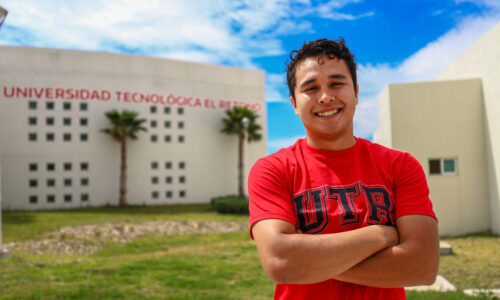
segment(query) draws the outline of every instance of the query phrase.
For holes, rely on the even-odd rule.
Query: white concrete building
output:
[[[393,148],[410,152],[420,161],[427,175],[431,196],[439,221],[440,235],[457,235],[488,230],[500,235],[500,22],[437,77],[436,81],[388,85],[379,97],[380,126],[374,136],[374,141]]]
[[[264,72],[260,71],[147,57],[107,53],[0,46],[0,168],[1,182],[0,191],[2,208],[8,210],[28,210],[74,208],[84,206],[117,205],[119,193],[120,145],[99,130],[110,126],[104,113],[113,109],[137,111],[146,121],[147,132],[140,132],[138,140],[128,140],[127,203],[149,205],[208,202],[211,197],[237,193],[237,137],[220,134],[225,110],[237,105],[245,105],[259,113],[259,123],[262,127],[263,140],[245,145],[245,174],[255,160],[266,154],[266,121]]]

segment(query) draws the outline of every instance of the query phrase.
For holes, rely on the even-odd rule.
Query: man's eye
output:
[[[317,89],[316,87],[309,87],[305,89],[306,92],[311,91],[313,91]]]
[[[330,85],[330,86],[335,87],[336,86],[340,86],[344,84],[340,82],[336,82],[331,84]]]

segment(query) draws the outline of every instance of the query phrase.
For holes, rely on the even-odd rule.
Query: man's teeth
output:
[[[340,111],[340,109],[336,109],[334,110],[323,112],[317,113],[318,116],[325,117],[334,115]]]

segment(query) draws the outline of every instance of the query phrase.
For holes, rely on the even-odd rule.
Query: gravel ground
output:
[[[12,252],[28,252],[36,255],[49,254],[90,254],[102,248],[106,242],[112,241],[118,243],[125,244],[137,238],[149,236],[167,236],[193,234],[220,233],[226,233],[245,230],[248,230],[248,222],[224,222],[208,221],[204,222],[200,221],[153,221],[145,223],[133,224],[124,223],[112,224],[88,225],[73,227],[66,227],[56,231],[48,233],[40,240],[34,240],[19,242],[12,242],[4,244],[4,248]]]

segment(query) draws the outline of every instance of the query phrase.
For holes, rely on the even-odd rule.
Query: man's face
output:
[[[352,143],[353,139],[353,118],[358,99],[358,87],[354,88],[352,78],[345,62],[336,58],[330,60],[326,55],[321,58],[322,65],[318,63],[318,57],[311,57],[299,62],[296,72],[295,101],[291,98],[290,99],[295,106],[295,111],[300,117],[305,127],[308,141],[311,146],[316,146],[321,145],[327,142],[335,141],[340,142],[344,141]]]

